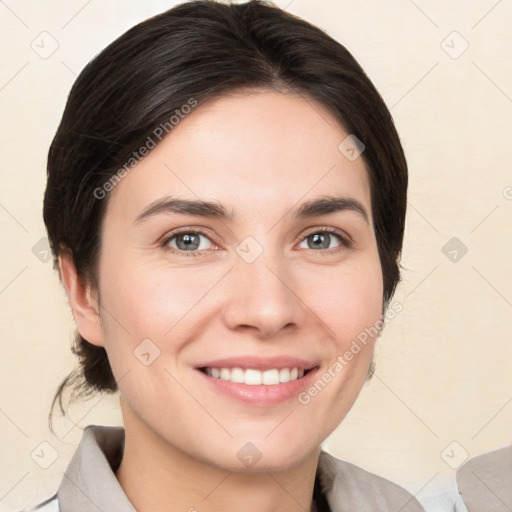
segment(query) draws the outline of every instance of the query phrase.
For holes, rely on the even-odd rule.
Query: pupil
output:
[[[313,239],[314,241],[313,243],[314,247],[318,248],[319,247],[323,248],[327,248],[329,244],[328,243],[328,237],[324,234],[323,234],[318,233],[313,235]],[[321,243],[316,243],[319,242]]]
[[[196,235],[184,234],[186,235],[181,235],[180,239],[182,240],[186,249],[197,249],[198,244]],[[196,238],[196,240],[193,239]]]

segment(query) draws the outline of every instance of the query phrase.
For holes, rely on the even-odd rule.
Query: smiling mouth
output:
[[[298,380],[302,378],[315,368],[308,369],[295,367],[278,369],[276,368],[262,371],[257,369],[243,369],[239,367],[228,368],[210,367],[203,367],[198,369],[212,378],[249,385],[266,385],[271,386]]]

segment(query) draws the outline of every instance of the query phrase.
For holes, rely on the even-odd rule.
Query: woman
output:
[[[349,52],[321,30],[277,8],[257,1],[236,5],[199,1],[185,3],[134,27],[111,44],[84,69],[72,89],[60,125],[49,152],[44,214],[55,263],[72,307],[78,330],[75,348],[81,367],[62,384],[56,397],[60,403],[64,389],[72,384],[76,395],[119,390],[124,428],[88,426],[57,492],[36,510],[197,511],[229,510],[260,511],[422,511],[414,497],[396,485],[321,451],[320,445],[348,413],[372,367],[373,348],[397,282],[406,208],[407,165],[392,119],[377,91]]]

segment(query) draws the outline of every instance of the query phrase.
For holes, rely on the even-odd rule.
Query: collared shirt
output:
[[[467,510],[471,512],[510,512],[512,508],[512,446],[504,448],[471,458],[459,468],[456,475],[457,484],[464,506],[460,504],[460,510]]]
[[[136,512],[116,478],[115,473],[121,461],[124,448],[124,428],[120,427],[89,425],[85,429],[78,447],[64,475],[56,494],[34,508],[27,508],[22,512]],[[370,473],[352,464],[340,460],[321,450],[317,472],[317,482],[328,505],[332,512],[425,512],[418,501],[408,492],[394,483]],[[322,505],[319,498],[317,506],[320,510]]]

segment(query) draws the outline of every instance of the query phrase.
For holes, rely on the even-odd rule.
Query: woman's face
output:
[[[260,90],[222,97],[196,109],[178,123],[164,140],[113,188],[105,217],[99,268],[101,336],[91,342],[105,346],[120,392],[126,429],[164,441],[163,445],[209,464],[237,471],[246,469],[259,458],[254,468],[279,470],[290,467],[318,448],[345,416],[358,395],[367,374],[375,340],[364,334],[380,320],[383,293],[381,269],[372,220],[369,181],[363,160],[343,142],[349,135],[323,106],[299,95]],[[317,203],[327,198],[339,201]]]

